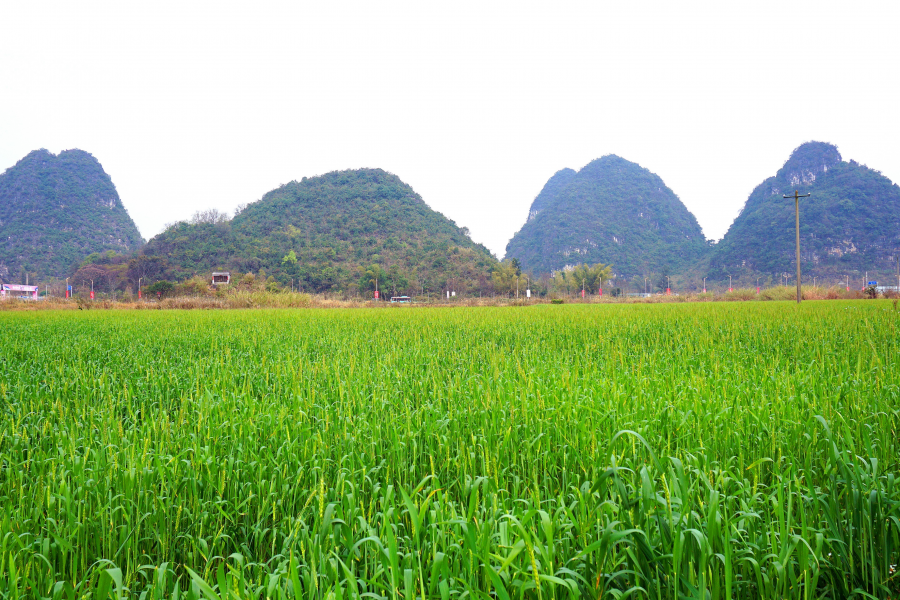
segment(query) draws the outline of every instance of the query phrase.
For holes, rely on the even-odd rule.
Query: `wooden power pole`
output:
[[[799,304],[802,298],[801,287],[801,276],[800,253],[799,204],[799,197],[808,197],[812,194],[801,195],[795,190],[794,196],[786,195],[782,197],[786,199],[791,198],[795,199],[795,218],[796,240],[796,266],[797,296],[797,303]]]

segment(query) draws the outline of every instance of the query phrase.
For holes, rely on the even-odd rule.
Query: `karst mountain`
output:
[[[380,169],[360,169],[333,172],[285,184],[242,209],[233,219],[178,223],[149,241],[141,253],[143,257],[161,256],[168,262],[171,278],[180,279],[217,270],[230,270],[237,275],[262,270],[280,284],[315,292],[339,291],[353,293],[370,293],[377,286],[386,294],[438,293],[446,290],[474,292],[490,290],[490,272],[496,260],[485,247],[472,241],[467,230],[430,208],[419,194],[395,175]]]
[[[696,219],[660,177],[637,164],[614,155],[608,155],[591,162],[579,171],[564,169],[553,175],[533,202],[526,222],[507,245],[506,257],[517,259],[523,269],[534,274],[550,273],[583,263],[610,263],[619,279],[677,272],[690,266],[701,257],[708,245]]]
[[[63,151],[56,155],[44,149],[30,153],[0,175],[0,279],[13,284],[65,278],[86,255],[110,250],[121,253],[133,252],[143,244],[142,237],[123,204],[110,177],[97,159],[87,152],[76,149]]]
[[[817,278],[817,284],[832,285],[851,279],[856,287],[867,270],[871,277],[889,277],[896,282],[900,244],[900,187],[876,170],[851,160],[844,161],[835,145],[821,142],[809,142],[797,147],[776,174],[759,184],[750,195],[739,215],[709,256],[708,276],[720,278],[730,275],[747,280],[762,276],[766,281],[779,282],[783,272],[792,275],[795,271],[795,200],[783,198],[796,192],[812,195],[800,200],[801,267],[805,276]]]

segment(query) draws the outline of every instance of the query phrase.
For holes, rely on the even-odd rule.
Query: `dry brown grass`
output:
[[[102,299],[92,300],[80,298],[67,299],[53,298],[37,301],[14,299],[0,299],[0,310],[10,311],[123,309],[128,310],[210,310],[266,308],[364,308],[404,309],[410,306],[357,298],[336,297],[332,295],[314,295],[303,293],[275,293],[258,290],[234,289],[225,293],[171,297],[160,300],[148,299],[138,301],[132,297],[121,300]],[[606,295],[601,301],[595,297],[584,300],[580,298],[564,298],[564,304],[645,304],[724,301],[788,301],[796,299],[796,288],[783,286],[763,289],[757,294],[755,288],[745,288],[723,293],[698,293],[665,295],[661,294],[646,298],[613,298]],[[480,307],[525,306],[550,303],[550,298],[517,298],[497,297],[458,297],[448,302],[441,300],[416,301],[412,306],[451,307]],[[865,294],[857,290],[848,291],[840,287],[803,287],[803,300],[863,299]],[[883,295],[888,298],[898,297],[894,291]]]

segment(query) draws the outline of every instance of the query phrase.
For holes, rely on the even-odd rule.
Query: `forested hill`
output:
[[[868,271],[870,276],[896,282],[897,259],[900,254],[900,188],[878,172],[854,161],[844,162],[835,145],[819,142],[807,142],[796,149],[781,169],[754,189],[740,214],[711,254],[708,277],[726,277],[730,275],[747,280],[760,276],[778,283],[782,273],[794,274],[795,270],[795,217],[794,200],[782,198],[796,191],[812,196],[800,199],[801,243],[801,265],[805,275],[818,277],[820,283],[832,285],[850,276],[853,281]]]
[[[181,279],[215,270],[229,270],[237,274],[263,270],[283,285],[294,285],[310,291],[337,291],[367,293],[374,289],[375,277],[384,293],[436,292],[446,288],[462,291],[489,290],[491,268],[497,261],[485,247],[471,241],[468,231],[429,207],[415,191],[396,176],[377,168],[334,172],[285,184],[243,209],[231,221],[179,223],[152,239],[141,253],[146,257],[158,256],[168,260],[170,278]]]
[[[592,162],[576,173],[570,169],[560,171],[551,178],[533,204],[528,220],[507,245],[506,257],[518,259],[522,269],[536,274],[547,273],[582,263],[611,263],[618,277],[665,275],[688,267],[704,253],[707,243],[697,220],[658,176],[636,164],[614,155],[608,155]]]
[[[24,283],[27,272],[32,280],[64,277],[88,254],[105,251],[130,252],[140,247],[143,241],[138,230],[122,203],[111,179],[96,158],[81,149],[65,150],[57,156],[44,149],[30,153],[0,176],[0,278],[8,282]]]

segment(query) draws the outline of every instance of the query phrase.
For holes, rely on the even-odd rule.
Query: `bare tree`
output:
[[[229,215],[214,208],[207,209],[195,212],[191,218],[190,223],[195,225],[202,224],[219,224],[228,222],[230,220]]]

